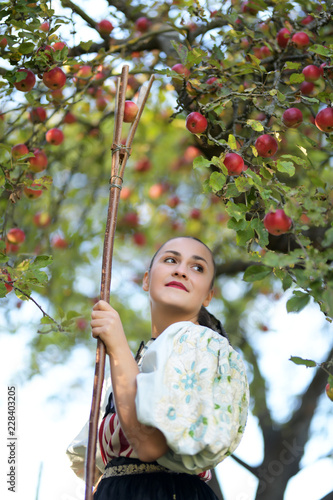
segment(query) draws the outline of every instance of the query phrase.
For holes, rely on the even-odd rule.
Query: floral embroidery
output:
[[[146,353],[142,365],[142,373],[137,376],[137,414],[140,422],[160,429],[166,437],[170,450],[158,460],[160,464],[178,471],[197,473],[215,466],[234,451],[240,442],[246,423],[249,402],[248,385],[244,365],[240,356],[229,344],[228,340],[208,328],[188,322],[181,322],[170,326],[160,335]],[[150,359],[154,359],[155,368],[152,372]]]

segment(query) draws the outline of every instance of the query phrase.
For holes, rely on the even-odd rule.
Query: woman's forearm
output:
[[[115,403],[118,417],[123,431],[127,439],[142,461],[153,461],[165,454],[168,448],[164,435],[158,429],[141,424],[137,418],[135,403],[135,399],[137,390],[136,378],[139,372],[138,366],[134,359],[125,337],[119,343],[111,352],[108,352],[110,361],[111,374]]]

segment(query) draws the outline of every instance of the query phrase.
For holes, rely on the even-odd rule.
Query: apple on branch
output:
[[[275,211],[271,211],[266,214],[263,220],[264,226],[269,233],[273,235],[280,235],[288,232],[292,225],[292,219],[286,215],[283,209],[276,209]]]
[[[304,48],[308,46],[310,42],[310,39],[308,35],[304,32],[298,32],[294,34],[291,39],[291,42],[295,44],[296,47],[300,49]]]
[[[264,158],[273,156],[277,151],[278,149],[278,143],[276,139],[272,136],[268,134],[263,134],[257,138],[256,143],[255,141],[255,146],[259,155],[259,156],[264,157]]]
[[[44,73],[42,78],[44,83],[49,89],[56,90],[63,88],[66,82],[66,76],[62,69],[60,67],[56,67]]]
[[[38,198],[42,195],[43,191],[41,188],[41,184],[37,182],[33,182],[30,187],[26,186],[24,189],[24,194],[30,199],[34,199]]]
[[[35,107],[37,108],[32,108],[29,113],[29,120],[33,123],[41,123],[45,122],[47,118],[47,114],[45,109],[43,108],[45,107]]]
[[[279,47],[284,48],[286,47],[289,41],[291,36],[291,32],[286,28],[281,28],[277,34],[277,42],[279,46]]]
[[[34,215],[33,220],[34,223],[37,227],[42,228],[49,226],[51,222],[51,218],[48,212],[40,212],[42,211],[38,212]]]
[[[296,128],[300,126],[303,121],[303,116],[302,111],[295,107],[285,110],[282,116],[282,120],[286,127],[291,128]]]
[[[306,82],[314,82],[316,81],[322,76],[323,72],[321,68],[315,65],[311,64],[312,65],[307,65],[302,71],[303,74]]]
[[[52,128],[46,132],[46,140],[49,144],[56,145],[60,145],[64,140],[64,135],[62,131],[60,129],[56,128]]]
[[[187,116],[186,121],[186,127],[191,133],[198,134],[203,133],[206,131],[208,124],[207,120],[205,116],[198,112],[192,112]]]
[[[319,130],[320,130],[326,133],[329,133],[333,131],[333,108],[331,107],[327,107],[318,112],[315,119],[315,124]]]
[[[9,243],[15,244],[18,245],[22,244],[25,240],[26,236],[25,237],[25,233],[22,229],[18,228],[13,228],[9,230],[6,237]]]
[[[48,163],[48,159],[44,151],[37,148],[33,149],[34,156],[29,158],[29,166],[30,170],[36,173],[43,171],[47,168]]]
[[[12,157],[16,160],[17,160],[26,155],[30,152],[29,151],[28,147],[24,144],[17,144],[11,148]]]
[[[97,29],[102,36],[107,36],[110,34],[114,27],[111,22],[106,19],[104,19],[97,23]]]
[[[135,22],[135,27],[139,32],[144,33],[149,29],[152,23],[151,22],[147,17],[141,16],[143,17],[139,17]]]
[[[126,100],[125,102],[124,109],[124,114],[123,121],[126,123],[132,123],[135,119],[136,116],[138,112],[138,108],[137,104],[130,100]]]
[[[16,73],[16,78],[20,79],[13,83],[17,90],[24,92],[28,92],[29,91],[34,87],[36,80],[35,74],[30,70],[23,68],[19,69]]]
[[[238,175],[248,167],[245,167],[244,162],[242,157],[236,153],[227,153],[225,157],[223,162],[227,169],[229,175]]]

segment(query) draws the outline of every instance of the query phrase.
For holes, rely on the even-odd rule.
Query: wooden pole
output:
[[[125,166],[131,151],[131,145],[152,84],[155,76],[151,77],[146,87],[142,87],[139,94],[137,104],[139,109],[136,117],[129,130],[125,146],[121,144],[121,137],[129,67],[125,65],[117,82],[114,134],[113,135],[111,172],[109,201],[104,242],[102,266],[100,296],[106,302],[110,302],[110,294],[112,263],[114,241],[117,219],[119,199],[122,186]],[[98,338],[97,343],[95,362],[95,369],[92,400],[89,424],[88,444],[86,454],[85,475],[86,486],[85,491],[85,500],[93,500],[93,487],[95,482],[96,452],[100,403],[104,378],[106,353],[104,343]]]

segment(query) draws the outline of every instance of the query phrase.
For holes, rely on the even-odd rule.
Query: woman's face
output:
[[[152,308],[157,306],[164,310],[168,309],[171,314],[173,310],[176,313],[183,312],[185,317],[196,319],[202,305],[208,306],[213,294],[211,287],[214,273],[214,265],[210,251],[200,242],[190,238],[180,238],[171,239],[160,249],[156,255],[150,271],[145,273],[143,284],[143,289],[149,292]]]

